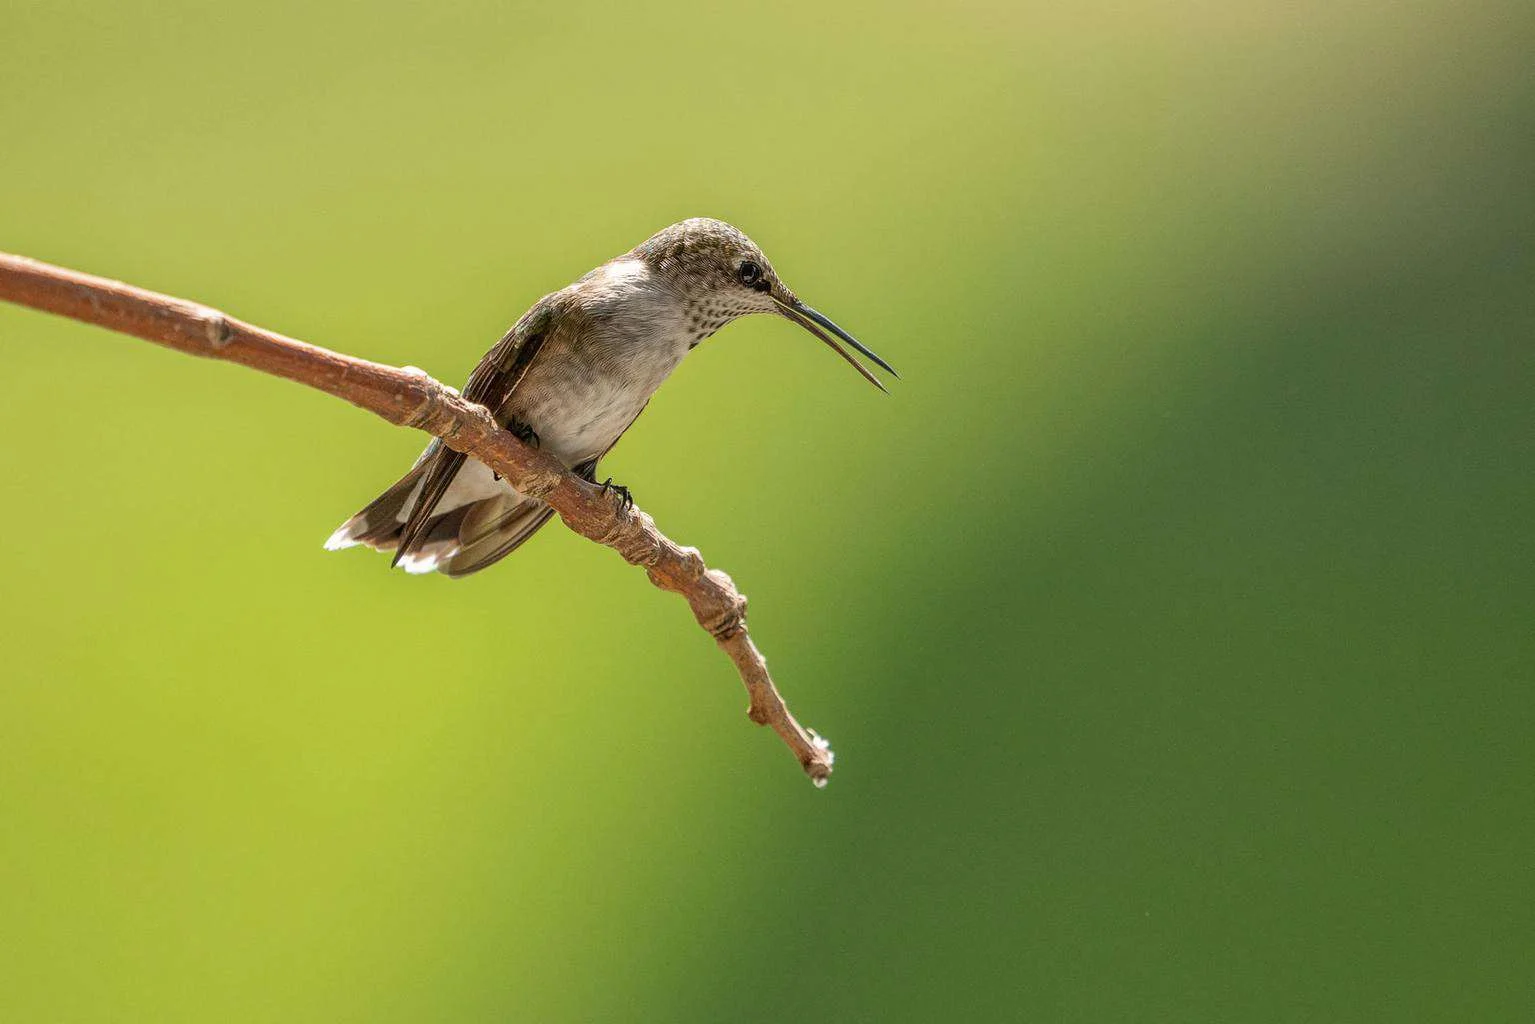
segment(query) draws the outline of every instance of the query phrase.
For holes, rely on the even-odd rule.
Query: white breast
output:
[[[567,357],[573,364],[558,368],[560,387],[545,390],[539,400],[527,408],[526,418],[538,430],[542,445],[571,466],[599,456],[613,445],[687,353],[692,336],[675,293],[654,277],[648,266],[639,260],[623,260],[608,264],[582,282],[583,302],[591,314],[590,329],[602,335],[588,339]]]

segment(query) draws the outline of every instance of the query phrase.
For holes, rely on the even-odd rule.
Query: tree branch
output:
[[[637,508],[623,512],[616,498],[572,474],[551,455],[528,446],[498,427],[485,407],[470,403],[422,371],[398,368],[337,353],[246,324],[212,308],[18,256],[0,253],[0,299],[119,331],[191,354],[227,361],[313,387],[376,414],[393,424],[423,430],[492,468],[523,493],[549,503],[572,531],[615,550],[630,563],[644,567],[652,584],[685,597],[698,622],[733,660],[749,695],[749,718],[774,728],[818,787],[825,784],[832,770],[833,753],[822,738],[798,724],[784,702],[746,628],[746,599],[723,571],[707,568],[697,549],[679,546],[659,532],[650,516]]]

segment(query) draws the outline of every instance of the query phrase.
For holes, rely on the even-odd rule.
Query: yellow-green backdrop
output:
[[[696,544],[753,598],[753,628],[793,706],[841,755],[831,787],[814,791],[770,733],[747,724],[739,682],[681,605],[610,553],[553,527],[496,570],[464,581],[407,578],[376,555],[319,550],[332,527],[408,465],[424,439],[296,386],[11,307],[0,309],[0,1019],[8,1021],[1013,1021],[1514,1020],[1530,1013],[1535,812],[1535,474],[1535,18],[1528,3],[580,4],[8,2],[0,26],[0,247],[203,301],[291,335],[458,381],[525,306],[672,220],[712,214],[752,232],[793,286],[898,365],[905,379],[884,398],[790,324],[760,319],[731,326],[692,356],[606,466],[679,541]]]

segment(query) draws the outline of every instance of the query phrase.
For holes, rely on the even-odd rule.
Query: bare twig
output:
[[[685,597],[696,619],[734,661],[750,697],[749,718],[773,727],[817,785],[824,785],[832,771],[832,752],[824,741],[795,721],[773,683],[763,657],[747,634],[746,600],[723,571],[707,568],[697,549],[679,546],[660,533],[649,515],[636,508],[624,513],[615,497],[573,475],[551,455],[528,446],[497,426],[486,408],[470,403],[425,373],[367,361],[301,342],[236,320],[212,308],[18,256],[0,253],[0,299],[126,333],[192,354],[231,362],[313,387],[372,412],[394,424],[424,430],[497,471],[523,493],[546,501],[575,532],[614,549],[632,564],[643,566],[654,585]]]

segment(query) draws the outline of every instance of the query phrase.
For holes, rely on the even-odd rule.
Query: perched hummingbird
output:
[[[783,284],[756,244],[737,228],[717,220],[696,217],[667,227],[634,248],[535,303],[484,357],[469,378],[462,397],[489,409],[498,423],[527,442],[541,446],[587,480],[595,482],[597,464],[641,413],[652,396],[690,350],[739,315],[775,312],[810,331],[883,391],[883,384],[835,339],[842,341],[893,375],[892,367],[825,316],[802,302]],[[407,474],[345,523],[325,543],[330,551],[360,544],[395,553],[393,562],[411,573],[441,572],[454,578],[484,569],[519,547],[551,517],[551,507],[519,493],[486,466],[433,440]],[[604,483],[628,499],[627,489]]]

